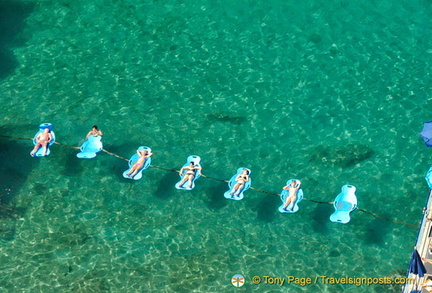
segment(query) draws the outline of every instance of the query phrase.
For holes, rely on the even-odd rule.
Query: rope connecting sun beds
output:
[[[364,213],[372,216],[379,219],[399,224],[404,225],[411,228],[418,229],[418,226],[412,224],[381,216],[368,211],[358,207],[356,209]],[[254,190],[261,193],[280,196],[280,194],[259,189],[254,187],[250,187],[250,189]],[[152,165],[150,167],[170,172],[174,172],[178,173],[180,171],[173,169]],[[130,160],[114,153],[108,151],[104,149],[101,150],[107,154],[126,161]],[[24,138],[9,136],[0,135],[1,138],[11,139],[18,140],[33,140],[33,138]],[[303,200],[319,204],[333,204],[333,202],[329,202],[319,201],[311,199],[303,198]],[[221,182],[229,182],[229,180],[226,180],[212,177],[202,174],[201,176],[208,179]],[[80,147],[66,145],[56,141],[53,143],[66,148],[76,149],[80,149]]]

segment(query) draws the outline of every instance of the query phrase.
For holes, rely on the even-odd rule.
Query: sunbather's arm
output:
[[[425,258],[420,258],[425,262],[426,262],[430,264],[432,264],[432,260],[429,260]]]
[[[182,175],[183,171],[185,168],[186,167],[182,167],[179,172],[179,175]]]

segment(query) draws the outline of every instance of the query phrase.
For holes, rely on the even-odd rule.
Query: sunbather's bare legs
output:
[[[195,178],[194,174],[188,174],[184,175],[184,176],[182,180],[179,184],[180,188],[183,184],[185,184],[186,181],[190,180],[190,183],[189,188],[191,188],[192,187],[194,176]]]
[[[240,183],[236,183],[230,193],[230,195],[234,195],[233,194],[237,196],[239,195],[244,186],[244,182],[238,182]]]

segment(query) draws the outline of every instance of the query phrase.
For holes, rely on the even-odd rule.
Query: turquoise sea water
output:
[[[241,165],[250,168],[254,187],[277,194],[289,178],[300,178],[306,199],[332,202],[344,184],[355,184],[360,207],[381,216],[417,225],[428,191],[424,176],[430,165],[430,153],[418,136],[422,123],[432,119],[431,76],[432,46],[431,1],[291,1],[125,1],[0,1],[0,79],[1,135],[32,138],[41,122],[53,122],[59,143],[78,147],[93,123],[104,131],[104,149],[129,159],[139,145],[148,145],[154,150],[153,165],[178,170],[192,153],[201,156],[204,175],[228,180]],[[331,205],[303,201],[297,214],[280,214],[277,209],[281,202],[277,196],[249,189],[240,203],[223,199],[228,184],[201,177],[192,192],[175,190],[178,174],[151,167],[140,181],[132,182],[120,176],[127,166],[125,161],[102,152],[94,160],[78,160],[75,149],[54,145],[48,158],[30,158],[31,141],[0,139],[0,192],[1,196],[0,241],[0,292],[399,292],[401,285],[369,286],[314,284],[308,286],[252,284],[252,276],[293,277],[404,277],[418,230],[355,211],[348,225],[330,223]],[[243,274],[247,283],[240,289],[229,283],[234,274]]]

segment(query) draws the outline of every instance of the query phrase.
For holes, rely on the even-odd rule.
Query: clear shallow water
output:
[[[32,137],[41,121],[54,123],[58,142],[77,147],[93,123],[103,129],[105,149],[129,158],[139,145],[148,145],[155,151],[153,165],[179,169],[190,153],[201,156],[205,175],[228,180],[239,166],[251,167],[254,187],[277,193],[289,178],[300,178],[307,199],[332,201],[344,183],[355,184],[360,207],[380,215],[415,224],[419,220],[427,192],[424,176],[430,165],[429,153],[418,137],[423,122],[430,120],[430,68],[432,47],[429,40],[431,4],[427,1],[375,2],[339,2],[309,1],[305,4],[283,1],[252,2],[210,1],[187,5],[176,1],[162,2],[48,1],[4,2],[1,27],[6,27],[1,47],[10,54],[0,56],[3,67],[0,91],[3,135]],[[222,197],[227,184],[202,178],[193,192],[176,191],[177,174],[151,167],[139,182],[129,182],[120,177],[128,163],[104,153],[89,161],[79,161],[74,150],[55,145],[49,158],[30,159],[31,142],[2,139],[1,158],[2,225],[1,236],[2,290],[16,291],[141,292],[224,292],[234,290],[229,279],[238,272],[246,277],[246,285],[236,291],[279,292],[277,285],[252,285],[252,276],[341,277],[404,277],[417,230],[381,220],[356,211],[347,226],[330,223],[331,206],[304,201],[295,215],[283,215],[276,212],[281,200],[275,196],[249,190],[242,202],[227,201]],[[401,287],[322,285],[284,286],[283,291],[362,292],[397,292]]]

